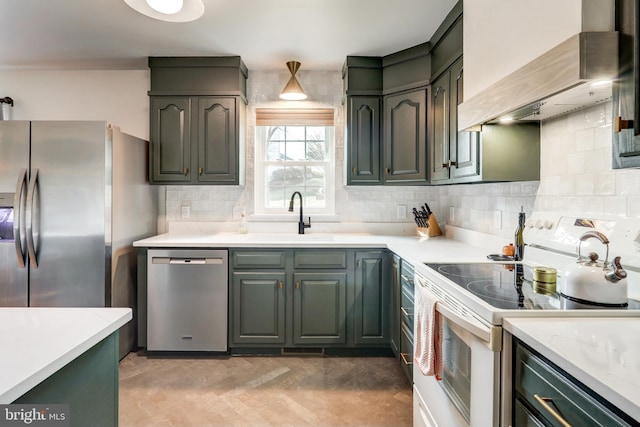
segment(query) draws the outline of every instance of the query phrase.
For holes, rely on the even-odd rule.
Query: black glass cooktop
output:
[[[473,294],[494,307],[502,309],[513,309],[517,310],[530,309],[560,310],[565,309],[624,309],[640,310],[640,302],[633,300],[628,300],[628,304],[619,306],[607,306],[580,302],[571,300],[555,293],[547,294],[535,290],[531,282],[524,277],[533,277],[529,270],[526,275],[524,270],[532,268],[523,264],[483,263],[461,263],[451,264],[427,263],[426,265],[459,286],[463,287]]]

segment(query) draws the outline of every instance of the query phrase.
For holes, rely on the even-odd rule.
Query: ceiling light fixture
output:
[[[161,13],[166,14],[174,14],[179,12],[183,7],[183,0],[146,0],[147,4],[153,9]]]
[[[188,22],[193,21],[201,17],[204,12],[204,6],[201,0],[124,0],[126,4],[136,11],[146,16],[159,20],[170,22]]]
[[[279,96],[281,99],[288,100],[303,100],[307,98],[307,96],[295,76],[296,72],[299,70],[301,63],[296,61],[290,61],[286,63],[286,64],[291,74],[291,77],[288,82]]]

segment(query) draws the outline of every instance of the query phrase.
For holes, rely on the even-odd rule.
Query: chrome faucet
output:
[[[297,194],[300,199],[300,216],[298,226],[298,234],[304,234],[304,228],[311,228],[311,221],[309,216],[309,224],[304,223],[303,216],[303,201],[302,196],[300,192],[297,191],[292,194],[288,211],[293,213],[294,207],[294,199]]]

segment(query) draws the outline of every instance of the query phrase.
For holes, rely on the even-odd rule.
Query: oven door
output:
[[[414,363],[414,426],[442,427],[499,426],[500,388],[500,367],[501,327],[486,325],[469,315],[462,314],[444,303],[438,302],[435,309],[443,316],[443,340],[442,344],[443,366],[442,381],[437,381],[434,376],[423,376]]]

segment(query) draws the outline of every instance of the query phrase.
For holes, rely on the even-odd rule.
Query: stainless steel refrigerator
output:
[[[155,234],[157,229],[157,190],[148,184],[148,142],[120,132],[118,127],[99,121],[0,121],[0,306],[61,307],[130,307],[136,309],[136,252],[132,246],[133,241]],[[135,342],[135,321],[120,330],[121,355],[126,354]]]

